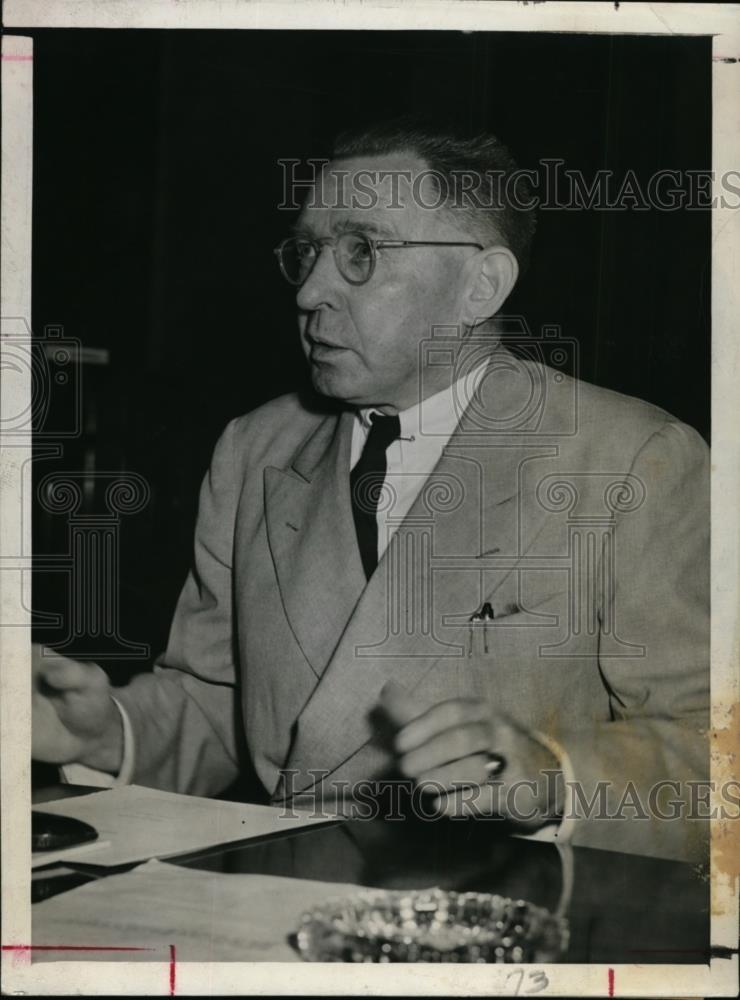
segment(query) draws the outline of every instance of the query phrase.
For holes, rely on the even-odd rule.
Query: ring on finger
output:
[[[502,773],[506,767],[507,763],[506,758],[502,754],[491,751],[487,751],[484,755],[485,759],[483,766],[486,773],[486,780],[490,781]]]

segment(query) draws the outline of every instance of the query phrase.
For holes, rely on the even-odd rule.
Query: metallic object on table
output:
[[[557,961],[567,948],[569,933],[567,919],[523,900],[515,900],[486,893],[459,893],[433,888],[414,891],[363,891],[352,897],[337,899],[303,914],[297,937],[299,951],[305,960],[345,962],[415,962],[516,963]]]

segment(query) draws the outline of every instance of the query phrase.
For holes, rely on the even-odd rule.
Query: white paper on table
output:
[[[273,807],[224,801],[174,793],[133,785],[128,785],[87,795],[43,803],[39,811],[76,818],[93,826],[99,834],[98,841],[58,851],[37,852],[32,855],[33,868],[65,859],[109,867],[152,859],[172,857],[215,846],[271,836],[285,835],[306,827],[341,821],[341,818]]]
[[[81,960],[80,953],[53,949],[61,946],[88,947],[84,961],[167,961],[174,946],[178,962],[248,961],[293,962],[301,960],[290,940],[299,927],[302,913],[335,898],[346,898],[364,890],[356,885],[252,874],[228,874],[194,870],[152,860],[131,872],[107,876],[39,903],[33,906],[33,943],[40,948],[34,954],[33,961]],[[112,952],[104,949],[123,947],[143,950]]]
[[[95,841],[63,849],[32,852],[32,868],[34,869],[53,864],[61,863],[66,860],[73,861],[79,856],[81,862],[92,864],[96,862],[91,852],[111,847],[110,841],[99,839]]]

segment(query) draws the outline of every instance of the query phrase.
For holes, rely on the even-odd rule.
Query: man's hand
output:
[[[36,760],[55,764],[80,763],[114,774],[120,769],[123,752],[123,732],[120,714],[111,696],[110,684],[104,671],[94,663],[85,663],[59,656],[35,644],[32,649],[33,686],[32,755]]]
[[[495,712],[485,702],[463,699],[444,701],[424,710],[417,706],[411,696],[391,681],[381,692],[381,705],[398,728],[395,739],[400,772],[438,795],[439,812],[452,816],[475,815],[489,816],[498,815],[529,829],[535,829],[558,815],[562,798],[562,775],[556,757],[515,721]]]

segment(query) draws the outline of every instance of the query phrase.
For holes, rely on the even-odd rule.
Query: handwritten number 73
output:
[[[534,994],[542,991],[549,985],[549,981],[545,973],[540,971],[529,971],[527,974],[528,987],[522,990],[522,986],[525,978],[525,969],[516,969],[507,975],[507,981],[513,976],[518,977],[514,991],[514,995],[517,996],[521,993],[530,994]]]

